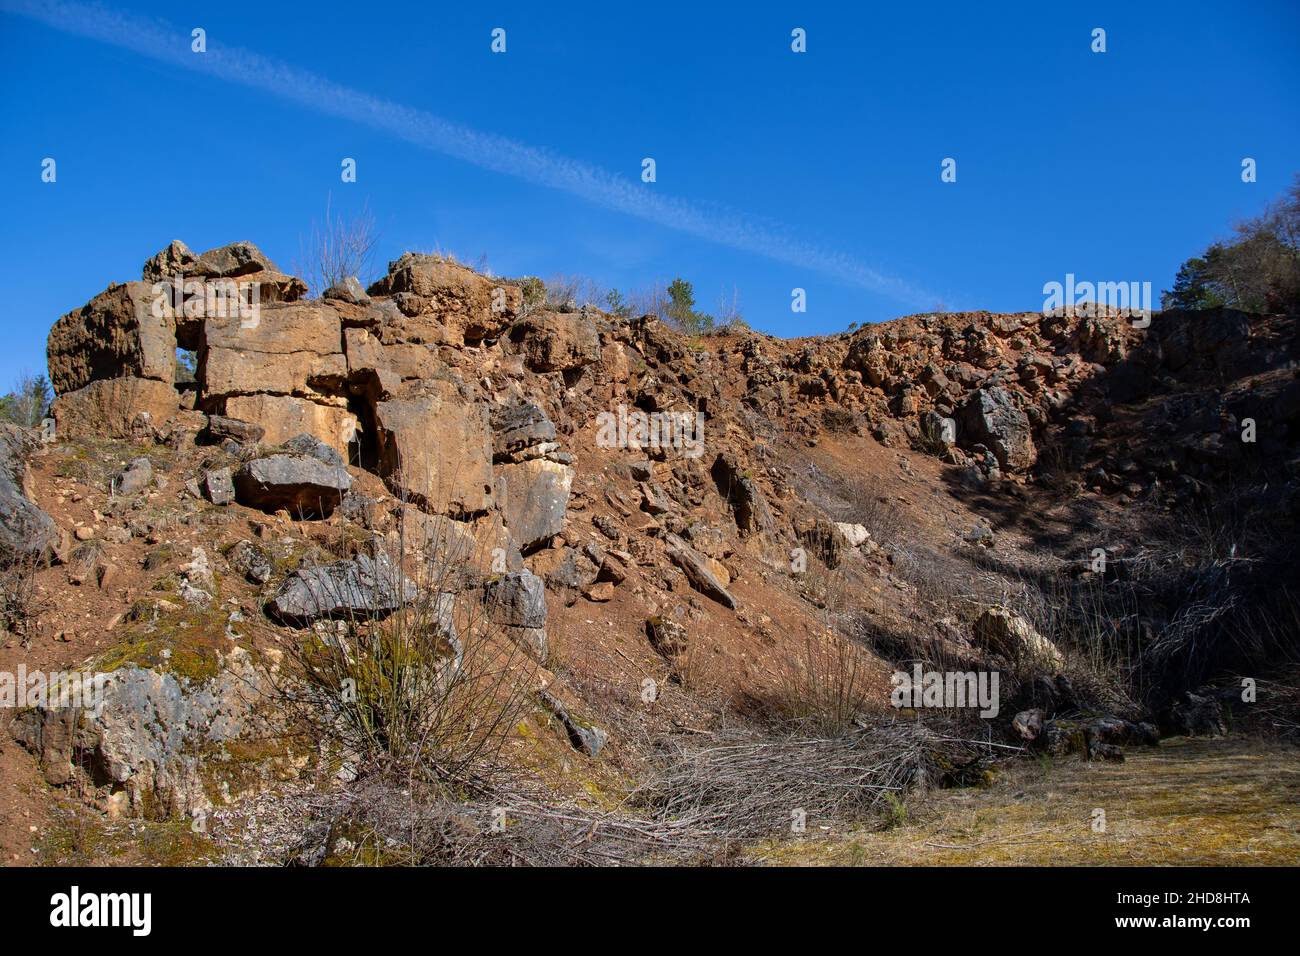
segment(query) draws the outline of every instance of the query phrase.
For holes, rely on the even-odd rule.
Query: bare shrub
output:
[[[46,564],[44,556],[34,551],[26,551],[13,554],[6,563],[0,563],[0,629],[17,637],[24,648],[29,647],[38,630],[40,617],[46,609],[46,604],[36,583],[36,575]]]
[[[300,257],[294,269],[308,284],[312,295],[318,297],[332,286],[351,276],[364,280],[370,270],[374,247],[377,240],[375,220],[366,205],[353,217],[336,216],[332,214],[332,199],[328,199],[323,220],[320,224],[313,220],[309,237],[304,245],[300,244]]]
[[[798,653],[785,658],[777,700],[777,706],[781,716],[810,734],[833,735],[847,731],[869,711],[880,709],[872,706],[872,672],[864,650],[848,639],[828,629],[823,635],[808,635]]]
[[[408,529],[424,526],[406,518],[412,506],[402,503],[396,544],[376,548],[375,591],[397,607],[390,613],[369,609],[354,595],[327,593],[351,586],[326,577],[321,583],[326,599],[347,598],[363,608],[316,625],[308,638],[290,645],[289,683],[282,691],[301,730],[355,764],[360,774],[396,772],[439,784],[489,778],[501,770],[500,751],[527,709],[535,666],[496,620],[493,605],[466,572],[476,564],[471,554],[451,541],[408,542]]]
[[[632,794],[632,804],[653,810],[654,815],[705,828],[719,838],[747,841],[791,832],[792,813],[799,811],[811,825],[833,821],[849,822],[862,820],[890,807],[889,794],[896,798],[909,788],[971,783],[983,778],[982,764],[996,754],[1019,749],[954,736],[944,729],[916,721],[882,721],[858,732],[828,737],[798,734],[772,736],[741,727],[720,731],[701,741],[676,739],[660,773]]]

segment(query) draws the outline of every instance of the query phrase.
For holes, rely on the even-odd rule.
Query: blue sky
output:
[[[782,336],[821,334],[931,308],[1041,309],[1043,284],[1072,272],[1082,279],[1169,284],[1179,263],[1284,190],[1300,167],[1300,8],[1295,2],[1186,3],[738,4],[351,4],[151,3],[39,4],[0,0],[0,252],[5,282],[0,387],[22,370],[42,370],[49,325],[114,281],[138,278],[142,261],[176,237],[198,250],[248,238],[289,270],[329,198],[344,214],[367,204],[378,225],[377,267],[409,248],[449,251],[505,275],[583,274],[606,286],[638,287],[679,275],[692,281],[705,310],[735,289],[747,321]],[[1239,164],[1248,155],[1258,162],[1258,183],[1242,184]],[[190,53],[191,28],[206,29],[209,54]],[[340,182],[341,158],[357,159],[357,183]],[[807,289],[807,313],[790,312],[792,288]],[[807,30],[807,54],[790,51],[792,28]],[[1107,53],[1090,52],[1092,28],[1107,30]],[[57,183],[40,182],[43,158],[57,159]],[[492,28],[506,29],[507,53],[490,52]],[[957,183],[941,183],[940,162],[957,159]],[[656,159],[657,183],[640,182],[641,160]]]

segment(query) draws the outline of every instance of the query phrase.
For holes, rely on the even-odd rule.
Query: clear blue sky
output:
[[[138,279],[142,261],[175,237],[198,250],[249,238],[287,269],[329,196],[343,212],[368,204],[379,225],[379,265],[408,248],[449,251],[505,275],[580,273],[608,286],[634,287],[681,274],[707,310],[735,286],[748,321],[777,335],[817,334],[933,308],[1041,309],[1043,283],[1072,272],[1084,279],[1169,283],[1178,264],[1283,191],[1300,167],[1300,4],[1286,2],[806,4],[609,3],[377,4],[158,3],[44,4],[42,17],[23,16],[21,0],[0,0],[0,252],[4,281],[0,387],[23,369],[44,370],[44,340],[52,322],[116,280]],[[191,28],[207,30],[209,61],[189,51]],[[358,183],[340,183],[341,158],[357,159]],[[808,53],[790,52],[791,28],[807,29]],[[790,312],[791,288],[807,289],[808,312]],[[1240,161],[1257,159],[1258,183],[1241,183]],[[640,183],[641,159],[656,159],[658,182]],[[492,28],[506,28],[507,53],[490,52]],[[1090,52],[1092,28],[1107,30],[1107,53]],[[957,183],[939,181],[944,157],[957,159]],[[43,158],[57,159],[57,183],[40,182]]]

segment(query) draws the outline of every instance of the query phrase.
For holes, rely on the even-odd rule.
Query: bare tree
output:
[[[374,248],[377,239],[374,219],[367,204],[353,217],[335,216],[332,211],[332,196],[327,201],[323,223],[313,221],[310,236],[305,245],[300,245],[300,258],[295,270],[308,284],[312,295],[319,296],[332,286],[352,276],[360,278],[369,272]]]

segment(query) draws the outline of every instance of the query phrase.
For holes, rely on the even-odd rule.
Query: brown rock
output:
[[[155,315],[157,298],[148,282],[131,282],[111,285],[82,308],[66,314],[54,324],[47,341],[47,354],[51,383],[56,393],[62,394],[82,389],[93,381],[126,376],[151,379],[170,384],[174,381],[176,346],[175,325],[172,319]]]
[[[231,395],[268,394],[317,397],[340,390],[347,376],[339,317],[330,307],[292,304],[262,306],[255,321],[235,316],[205,319],[205,348],[201,354],[199,374],[205,405]],[[247,417],[227,410],[234,417]]]
[[[389,323],[385,341],[461,345],[498,334],[515,316],[522,303],[522,291],[515,285],[486,277],[444,257],[407,253],[389,265],[389,274],[366,290],[371,296],[393,296],[402,314]]]
[[[466,401],[449,382],[431,382],[431,392],[409,399],[378,402],[375,411],[380,472],[397,492],[407,494],[427,511],[443,514],[470,514],[486,510],[493,503],[493,482],[491,470],[491,440],[486,407]]]
[[[179,412],[179,395],[173,386],[160,380],[129,377],[96,380],[83,388],[61,395],[55,400],[52,410],[58,435],[67,438],[85,438],[98,437],[131,438],[137,414],[147,411],[154,426],[160,425]]]
[[[600,339],[594,324],[581,313],[541,313],[524,321],[511,336],[523,339],[525,359],[531,369],[542,372],[568,370],[599,362],[601,356]]]
[[[321,440],[348,459],[349,445],[356,436],[358,425],[357,417],[344,407],[322,404],[301,398],[276,395],[231,396],[225,400],[226,415],[245,421],[257,423],[263,430],[261,441],[269,445],[278,445],[299,434],[309,434]]]
[[[499,470],[501,495],[499,504],[512,537],[521,549],[525,550],[546,541],[563,530],[574,473],[570,466],[544,459],[531,459],[524,462],[502,466]]]

